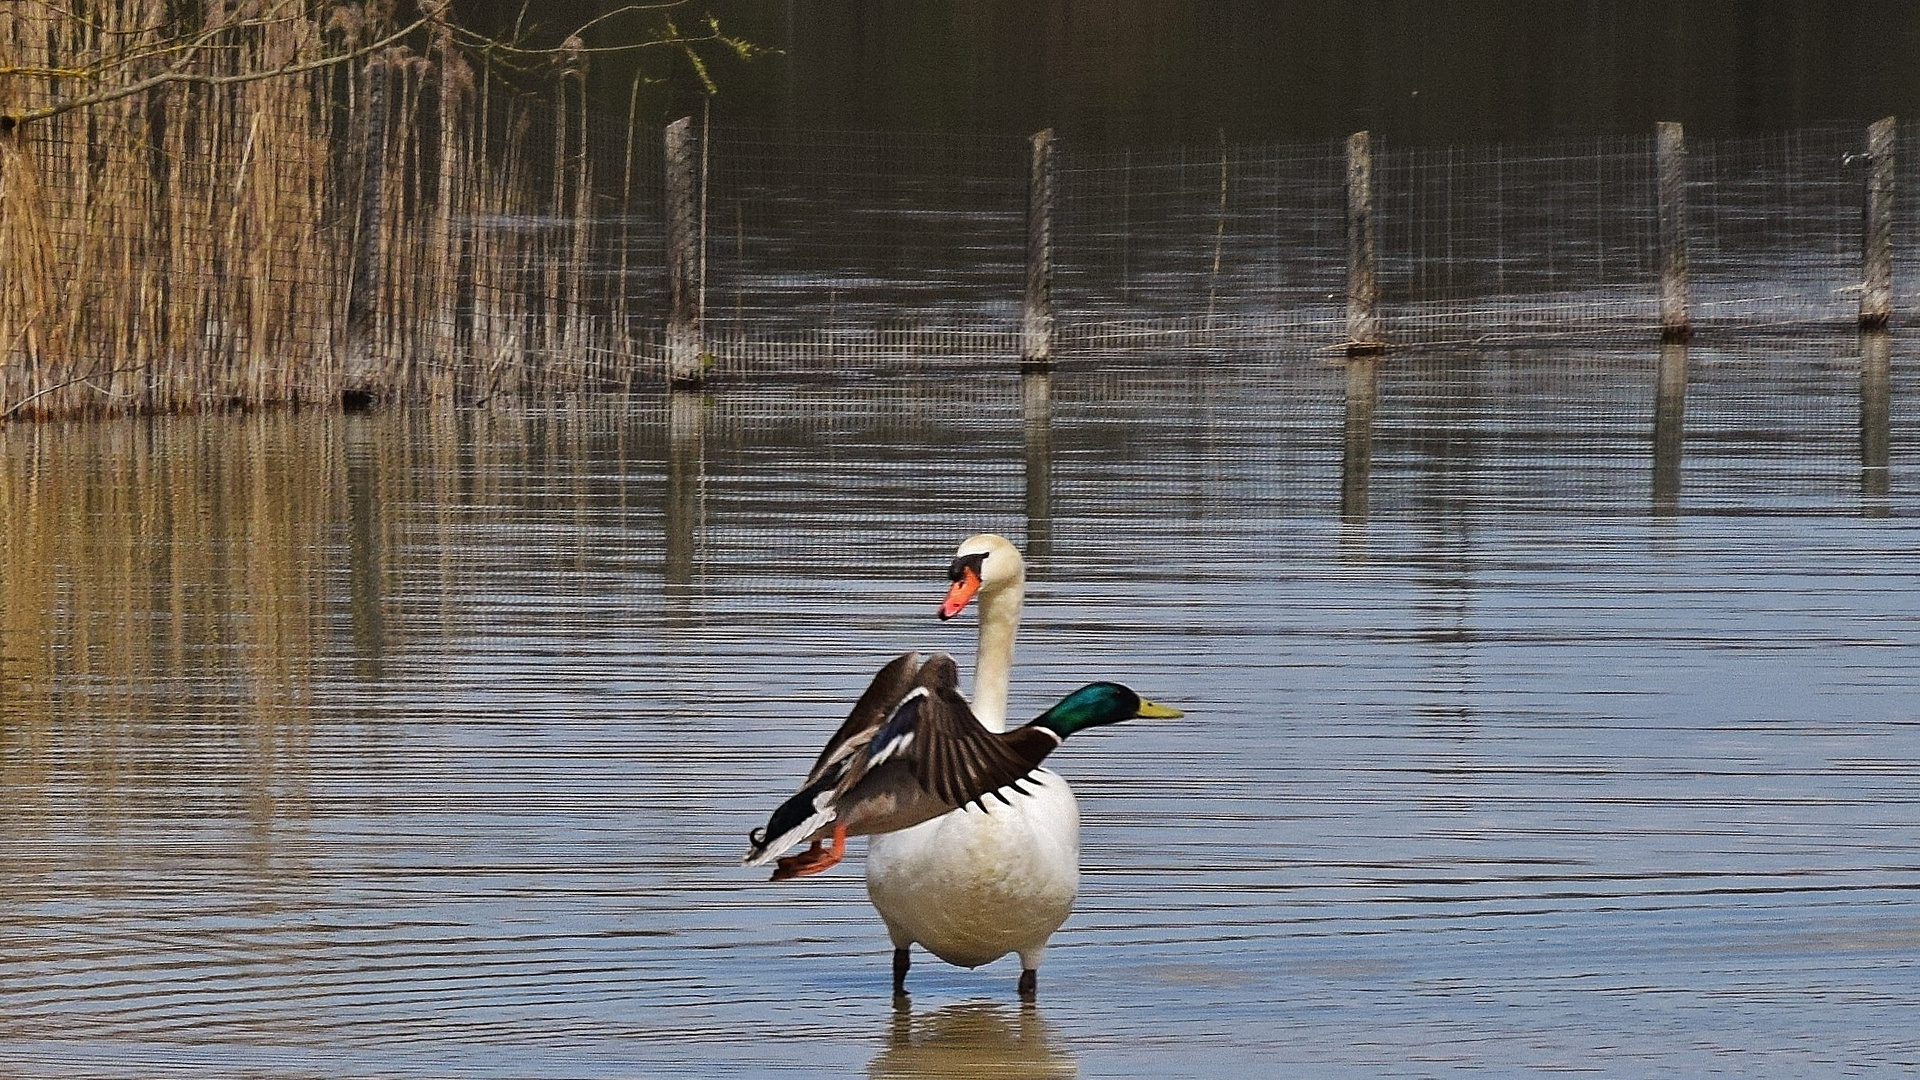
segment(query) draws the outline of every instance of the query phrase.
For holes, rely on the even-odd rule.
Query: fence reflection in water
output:
[[[1517,1071],[1579,1063],[1619,1075],[1697,1067],[1769,1072],[1824,1060],[1894,1067],[1918,1054],[1905,961],[1915,934],[1915,668],[1913,382],[1887,360],[1884,470],[1862,459],[1881,440],[1872,339],[1859,357],[1823,341],[1757,354],[1688,346],[1687,443],[1672,515],[1655,519],[1657,344],[1611,353],[1488,352],[1381,361],[1373,371],[1364,520],[1355,519],[1353,371],[1310,352],[1212,364],[831,382],[550,411],[255,415],[0,430],[0,692],[6,1059],[27,1070],[113,1076],[131,1061],[288,1077],[315,1074],[905,1072],[979,1054],[1043,1075],[1269,1075],[1275,1065],[1383,1074],[1445,1060]],[[887,943],[851,872],[781,891],[736,868],[741,833],[812,753],[876,663],[907,647],[966,651],[970,633],[931,614],[954,537],[980,527],[1011,534],[1035,557],[1015,709],[1108,673],[1188,707],[1190,722],[1091,740],[1058,763],[1082,793],[1088,872],[1080,909],[1049,957],[1061,974],[1036,1015],[977,1004],[1000,977],[927,966],[909,1016],[887,1002]]]

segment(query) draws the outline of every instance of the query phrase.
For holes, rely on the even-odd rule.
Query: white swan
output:
[[[894,992],[902,995],[915,942],[948,963],[971,968],[1016,952],[1023,963],[1017,991],[1024,999],[1036,996],[1038,970],[1049,938],[1066,921],[1077,895],[1079,871],[1079,813],[1072,790],[1055,772],[1037,769],[1021,794],[1008,794],[1006,801],[986,799],[906,829],[872,837],[865,869],[869,896],[886,925],[895,948],[893,963]],[[959,546],[950,568],[951,587],[940,617],[953,618],[977,595],[980,618],[972,712],[989,731],[1004,732],[1014,641],[1024,597],[1025,563],[1015,545],[998,535],[978,534]]]

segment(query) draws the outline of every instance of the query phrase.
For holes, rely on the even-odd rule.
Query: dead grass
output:
[[[494,84],[439,35],[417,52],[392,48],[350,65],[227,86],[177,84],[0,132],[0,420],[336,403],[352,384],[381,398],[490,399],[604,382],[631,368],[632,355],[588,285],[596,237],[581,80],[562,76],[548,99],[527,99]],[[164,0],[109,0],[83,22],[36,3],[0,9],[0,68],[56,68],[158,36],[170,23]],[[215,63],[246,71],[283,68],[343,47],[340,35],[377,31],[280,18],[225,34]],[[50,83],[0,76],[0,113],[43,105]],[[387,80],[385,137],[370,143],[367,85],[376,67]],[[365,288],[364,335],[350,342],[354,282]],[[556,119],[549,135],[534,118],[543,113]]]

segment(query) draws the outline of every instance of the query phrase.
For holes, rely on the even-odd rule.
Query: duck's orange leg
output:
[[[836,823],[833,831],[831,848],[822,848],[822,840],[815,840],[806,851],[777,859],[771,880],[780,881],[823,872],[842,860],[845,851],[846,837],[845,824]]]

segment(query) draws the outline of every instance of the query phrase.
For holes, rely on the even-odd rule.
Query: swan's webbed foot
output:
[[[846,836],[844,827],[836,826],[833,835],[833,845],[829,848],[822,847],[822,840],[816,839],[807,850],[795,855],[777,858],[770,881],[780,881],[821,873],[840,862],[844,856]]]

